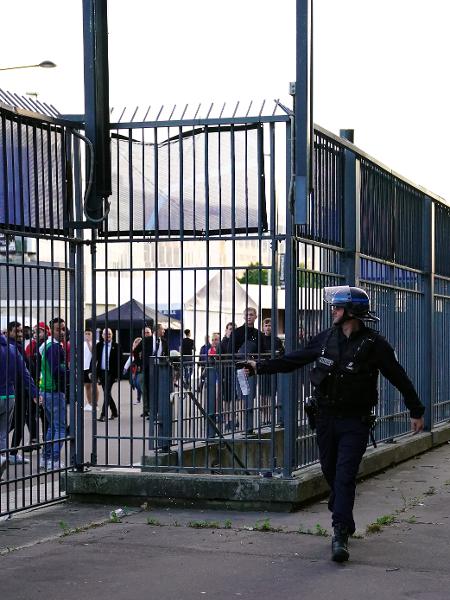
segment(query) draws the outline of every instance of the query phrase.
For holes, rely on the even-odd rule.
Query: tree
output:
[[[269,273],[268,269],[261,268],[260,263],[250,263],[242,276],[237,278],[240,283],[245,284],[268,285],[269,281]]]

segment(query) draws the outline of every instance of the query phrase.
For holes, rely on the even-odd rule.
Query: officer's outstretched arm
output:
[[[425,409],[418,396],[413,384],[400,364],[397,359],[394,350],[387,341],[382,339],[377,348],[378,365],[381,373],[399,390],[403,397],[406,407],[410,412],[411,424],[414,434],[423,430],[423,416]]]
[[[324,341],[327,335],[327,330],[319,334],[310,341],[306,347],[278,357],[261,361],[247,361],[247,363],[253,370],[259,374],[264,374],[287,373],[291,372],[315,361],[321,353]]]

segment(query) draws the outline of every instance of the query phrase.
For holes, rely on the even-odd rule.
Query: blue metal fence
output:
[[[32,115],[30,109],[46,110],[46,106],[18,102],[19,108],[0,104],[0,308],[1,330],[18,355],[11,367],[16,370],[15,392],[6,408],[2,397],[1,417],[2,441],[0,450],[2,469],[0,484],[0,516],[64,498],[64,480],[68,469],[76,460],[76,395],[83,392],[76,385],[77,330],[77,313],[80,309],[77,279],[81,264],[79,250],[83,243],[68,223],[76,217],[76,196],[80,186],[74,182],[76,145],[70,122],[60,120],[55,110],[49,107],[48,114]],[[41,402],[42,391],[35,396],[26,379],[19,376],[20,360],[24,361],[31,378],[39,390],[42,345],[47,337],[49,322],[56,317],[64,320],[72,336],[61,341],[68,358],[71,350],[71,372],[55,383],[54,392]],[[14,97],[0,93],[0,98],[13,103]],[[0,375],[4,386],[9,364]],[[64,394],[61,404],[59,394]]]
[[[237,107],[226,117],[226,108],[174,112],[127,116],[123,110],[112,127],[113,194],[106,223],[92,231],[81,213],[81,150],[73,127],[53,115],[21,117],[2,107],[0,229],[5,241],[0,261],[0,278],[21,275],[22,305],[10,295],[2,299],[6,314],[22,321],[46,321],[57,312],[62,313],[72,333],[69,422],[66,462],[80,469],[88,462],[103,466],[227,473],[283,470],[285,475],[318,459],[314,437],[305,420],[304,400],[311,392],[308,368],[289,376],[263,377],[243,383],[235,362],[246,356],[274,356],[281,346],[289,350],[300,347],[331,322],[322,304],[322,287],[347,283],[365,287],[381,320],[380,331],[392,343],[427,408],[429,428],[450,419],[450,354],[446,340],[450,319],[450,270],[447,243],[450,232],[450,208],[439,198],[405,180],[342,139],[316,126],[314,142],[314,184],[307,225],[296,226],[292,212],[292,117],[276,106]],[[61,489],[49,493],[49,473],[42,488],[42,473],[34,457],[24,471],[0,483],[3,513],[61,497]],[[408,432],[409,420],[398,393],[381,378],[376,438],[385,441]],[[160,323],[166,331],[160,355],[152,337],[149,355],[143,358],[132,343]],[[227,338],[227,326],[240,327],[254,308],[257,312],[254,344],[247,337],[237,344]],[[100,343],[103,331],[110,329],[120,347],[114,371],[106,369]],[[94,327],[92,375],[83,373],[83,324]],[[9,245],[13,239],[25,246],[30,238],[39,248],[35,256],[11,254]],[[193,355],[180,353],[185,328],[194,343]],[[91,377],[92,412],[83,396],[85,377]],[[103,420],[98,421],[108,386],[116,406],[105,407]],[[17,502],[18,490],[31,489],[26,501]],[[44,443],[41,439],[33,449],[38,455]],[[47,290],[48,276],[56,284]],[[29,445],[26,437],[19,450]]]

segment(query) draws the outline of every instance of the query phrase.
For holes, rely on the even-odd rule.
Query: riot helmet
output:
[[[325,287],[323,293],[323,298],[325,303],[335,307],[344,308],[344,316],[343,321],[353,318],[375,322],[379,322],[379,318],[374,315],[370,310],[370,300],[368,294],[361,288],[345,285],[341,286]]]

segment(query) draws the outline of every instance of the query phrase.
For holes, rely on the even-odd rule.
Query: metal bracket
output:
[[[70,221],[68,225],[69,229],[98,229],[100,224],[101,223],[95,223],[87,221]]]

